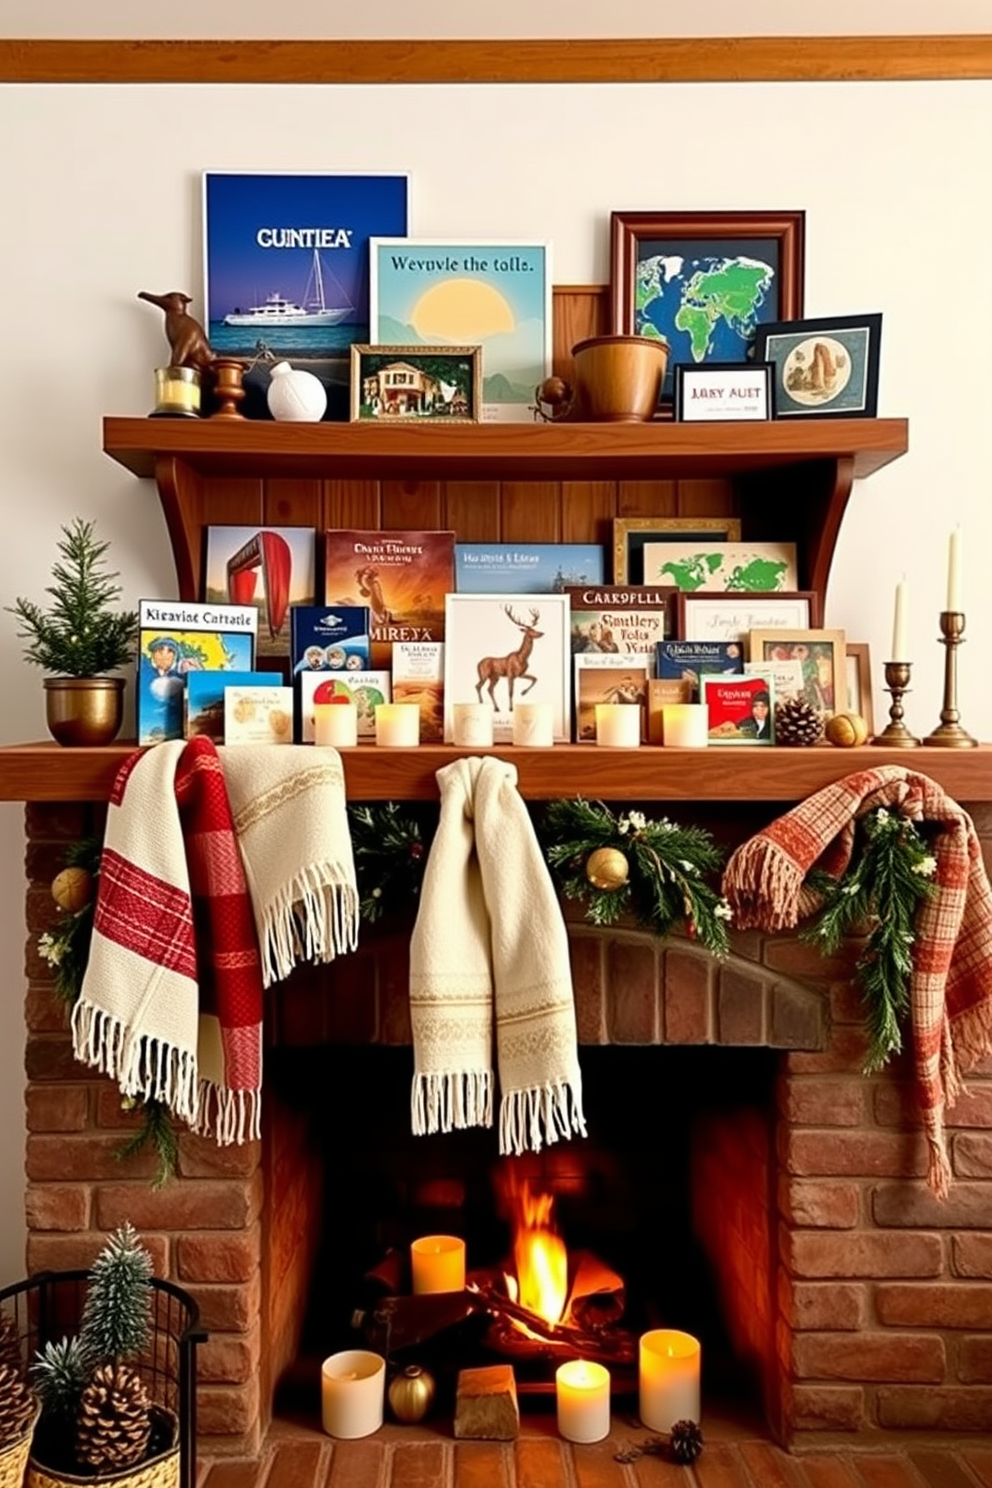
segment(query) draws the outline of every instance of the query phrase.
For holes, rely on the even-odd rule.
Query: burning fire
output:
[[[568,1297],[568,1259],[565,1244],[552,1227],[553,1195],[532,1193],[526,1181],[514,1196],[513,1233],[513,1255],[516,1277],[506,1277],[510,1298],[554,1327],[561,1320]]]

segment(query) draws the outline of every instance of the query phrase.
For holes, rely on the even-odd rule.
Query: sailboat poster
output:
[[[203,176],[204,285],[209,341],[216,352],[228,355],[316,360],[349,356],[351,343],[369,341],[369,239],[374,235],[407,233],[408,181],[407,175],[316,174],[280,175],[207,171]]]

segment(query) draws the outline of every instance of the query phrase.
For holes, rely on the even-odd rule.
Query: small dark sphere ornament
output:
[[[554,422],[566,418],[571,410],[574,400],[574,392],[570,384],[559,376],[552,375],[545,379],[535,390],[535,405],[533,410],[535,421]]]

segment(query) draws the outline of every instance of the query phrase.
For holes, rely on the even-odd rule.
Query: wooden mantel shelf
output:
[[[660,421],[646,423],[474,424],[438,429],[436,425],[382,427],[365,423],[282,423],[260,420],[105,418],[104,451],[136,475],[153,478],[161,461],[177,460],[201,475],[270,478],[289,475],[310,478],[399,478],[535,480],[663,479],[692,470],[693,476],[719,476],[820,461],[852,460],[854,478],[863,478],[907,452],[909,423],[904,419],[811,419],[748,423],[688,424]]]
[[[529,800],[575,797],[636,801],[759,801],[793,803],[858,769],[897,764],[936,779],[950,796],[963,803],[992,802],[992,744],[963,750],[926,747],[904,750],[870,746],[847,750],[825,746],[808,749],[721,748],[682,750],[647,747],[630,750],[601,749],[593,745],[557,745],[550,749],[521,749],[499,746],[491,752],[516,764],[521,792]],[[93,749],[69,749],[48,742],[0,747],[0,801],[106,801],[116,770],[135,746],[125,743]],[[382,749],[370,745],[342,751],[349,801],[434,799],[437,795],[435,771],[467,752],[450,746],[423,745],[415,749]]]

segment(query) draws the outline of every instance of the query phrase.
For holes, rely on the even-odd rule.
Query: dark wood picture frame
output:
[[[610,297],[612,334],[638,334],[637,272],[640,262],[669,250],[673,256],[725,256],[737,253],[770,265],[774,282],[760,303],[757,323],[800,319],[804,308],[805,211],[705,211],[687,212],[613,211],[611,215]],[[670,410],[676,362],[746,361],[751,348],[747,346],[740,357],[730,356],[721,340],[710,340],[711,355],[694,356],[688,336],[673,336],[670,327],[667,334],[672,354],[662,393],[662,412]]]
[[[759,324],[755,342],[755,359],[770,361],[773,367],[773,418],[814,418],[877,417],[882,313],[874,312],[864,314]]]

